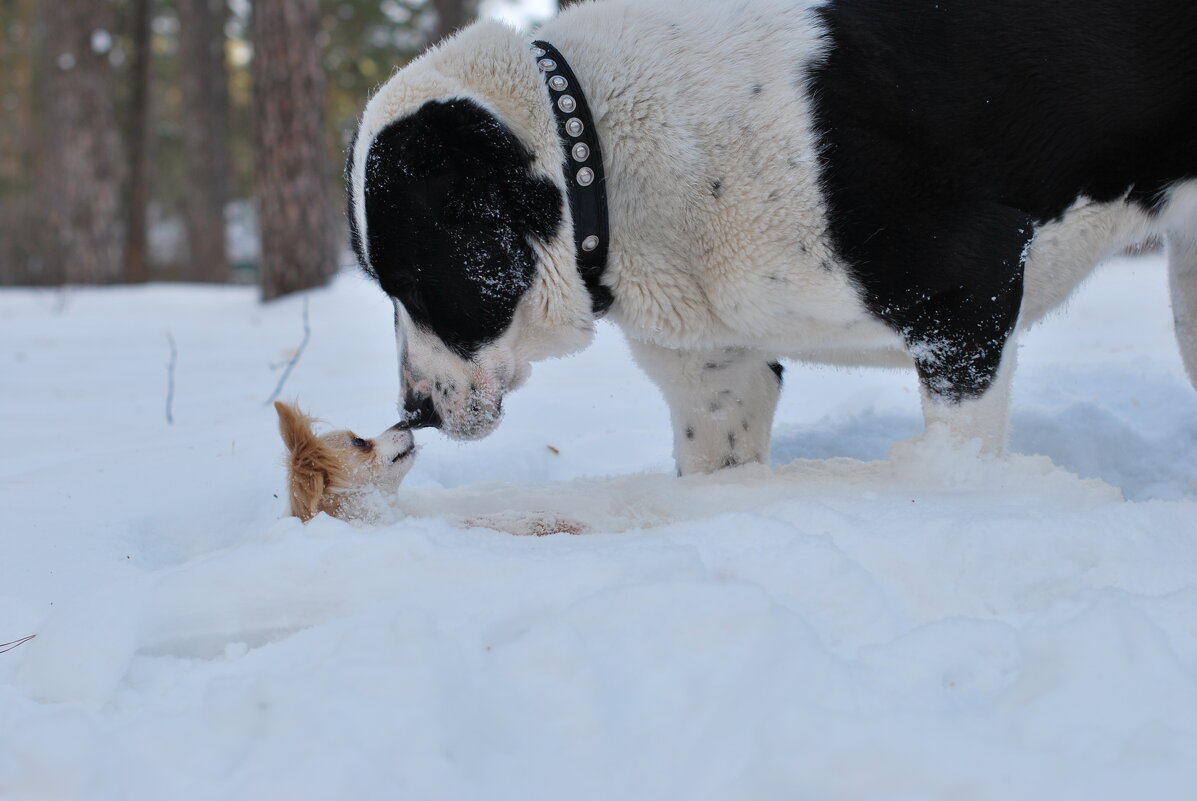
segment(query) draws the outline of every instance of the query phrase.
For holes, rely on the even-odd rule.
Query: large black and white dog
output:
[[[766,459],[781,373],[778,357],[846,364],[913,365],[920,375],[926,422],[1002,449],[1016,333],[1062,302],[1101,259],[1151,234],[1166,236],[1177,333],[1189,375],[1197,381],[1197,2],[1176,0],[602,0],[572,8],[541,28],[538,44],[495,22],[479,22],[398,72],[368,102],[348,164],[351,221],[357,257],[394,301],[405,407],[415,424],[437,425],[456,438],[484,437],[500,422],[502,397],[527,379],[532,361],[576,351],[587,344],[602,312],[624,330],[639,363],[661,388],[672,413],[677,464],[683,474]]]

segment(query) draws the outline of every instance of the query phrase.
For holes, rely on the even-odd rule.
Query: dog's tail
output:
[[[1168,234],[1169,277],[1171,300],[1176,335],[1182,357],[1190,382],[1197,389],[1197,229]]]

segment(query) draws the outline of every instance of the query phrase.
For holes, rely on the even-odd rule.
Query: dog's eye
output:
[[[365,440],[359,437],[355,436],[350,440],[353,447],[361,449],[365,449],[369,447],[369,443]]]

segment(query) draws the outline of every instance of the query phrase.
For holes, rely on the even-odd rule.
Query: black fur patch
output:
[[[370,145],[365,171],[365,253],[358,233],[358,260],[388,295],[398,299],[416,324],[432,332],[461,357],[469,359],[484,345],[502,335],[512,321],[516,305],[533,280],[537,268],[529,240],[546,241],[556,234],[562,222],[563,197],[551,181],[531,175],[532,154],[496,117],[469,99],[426,102],[418,111],[385,127]]]
[[[822,176],[833,243],[861,290],[868,309],[906,337],[927,388],[950,401],[978,395],[988,387],[1021,304],[1023,252],[1036,226],[1060,217],[1080,195],[1102,202],[1126,197],[1151,211],[1168,185],[1197,173],[1197,4],[1167,0],[1034,0],[909,2],[896,0],[833,0],[817,12],[826,28],[829,55],[807,75],[822,152]]]

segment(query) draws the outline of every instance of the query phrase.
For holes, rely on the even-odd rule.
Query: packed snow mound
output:
[[[1175,353],[1160,258],[1110,264],[1062,315],[1031,333],[1020,352],[1010,458],[995,459],[921,429],[914,376],[899,372],[789,368],[770,467],[751,465],[708,476],[673,478],[666,408],[609,327],[581,357],[540,365],[494,437],[464,446],[423,431],[417,464],[380,525],[356,526],[320,515],[307,526],[284,516],[281,451],[268,398],[303,333],[303,298],[259,307],[250,289],[187,287],[0,293],[8,380],[2,396],[0,642],[38,636],[0,657],[0,798],[27,799],[995,799],[1191,799],[1197,773],[1197,403]],[[373,432],[393,421],[397,371],[388,305],[370,285],[348,275],[307,298],[311,338],[283,393],[334,424]],[[542,515],[581,522],[587,534],[519,537],[476,525]]]

